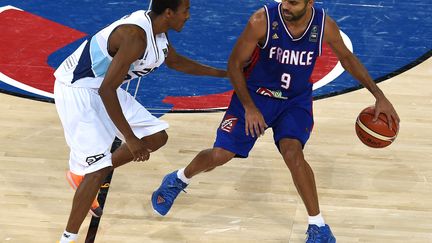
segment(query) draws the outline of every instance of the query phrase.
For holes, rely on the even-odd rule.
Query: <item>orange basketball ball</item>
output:
[[[392,123],[392,127],[390,129],[389,127],[386,115],[382,113],[378,117],[377,121],[373,122],[374,115],[375,113],[374,106],[370,106],[361,111],[357,118],[355,127],[357,135],[362,142],[366,145],[370,147],[377,148],[381,148],[385,147],[389,145],[396,139],[398,132],[398,127],[395,121]]]

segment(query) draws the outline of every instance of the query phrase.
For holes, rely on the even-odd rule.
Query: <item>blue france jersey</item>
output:
[[[281,3],[275,3],[270,5],[264,6],[267,17],[267,30],[266,41],[263,46],[257,46],[248,65],[244,70],[249,90],[260,94],[283,99],[292,99],[301,96],[306,96],[305,98],[311,99],[312,93],[312,85],[310,79],[317,57],[321,55],[325,18],[325,13],[322,9],[312,8],[312,16],[306,29],[302,35],[298,38],[293,38],[283,20]]]

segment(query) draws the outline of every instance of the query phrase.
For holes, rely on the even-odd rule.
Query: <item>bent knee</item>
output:
[[[157,150],[166,144],[168,140],[168,135],[165,130],[164,130],[152,135],[142,138],[148,145],[148,146],[152,151],[153,152]]]
[[[294,151],[287,151],[281,154],[283,155],[284,160],[288,166],[302,166],[304,163],[304,159],[302,153],[301,153]]]
[[[231,152],[224,149],[218,148],[213,148],[211,151],[213,165],[218,166],[222,165],[226,163],[232,159],[235,155],[235,154]]]
[[[164,130],[158,133],[160,133],[159,137],[160,135],[160,147],[164,146],[167,143],[168,139],[168,135],[166,131]]]
[[[306,162],[304,158],[304,154],[303,154],[302,150],[296,149],[292,148],[294,149],[285,150],[281,152],[281,154],[287,166],[291,169],[299,168],[304,166]]]

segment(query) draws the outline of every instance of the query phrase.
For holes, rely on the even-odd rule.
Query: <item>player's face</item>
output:
[[[296,21],[300,19],[305,15],[311,1],[297,0],[282,0],[282,14],[285,21],[292,22]]]
[[[177,30],[175,31],[180,32],[182,29],[187,20],[190,18],[190,11],[189,13],[190,7],[190,0],[182,0],[182,2],[179,7],[178,6],[176,13],[175,11],[172,20],[172,29]]]

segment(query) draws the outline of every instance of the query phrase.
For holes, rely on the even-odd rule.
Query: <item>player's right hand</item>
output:
[[[376,100],[375,107],[375,114],[373,119],[374,123],[378,118],[380,113],[384,113],[386,115],[389,129],[393,128],[393,122],[396,122],[396,126],[399,127],[400,119],[396,111],[393,106],[390,102],[386,97],[382,97],[382,98]]]
[[[255,107],[253,107],[245,109],[245,131],[247,136],[249,136],[249,134],[253,137],[257,136],[258,137],[264,135],[266,127],[267,128],[268,127],[260,111]]]
[[[142,140],[134,136],[135,137],[130,138],[126,140],[126,144],[128,147],[134,158],[133,157],[133,161],[145,161],[149,159],[151,150],[147,147],[145,142]]]

